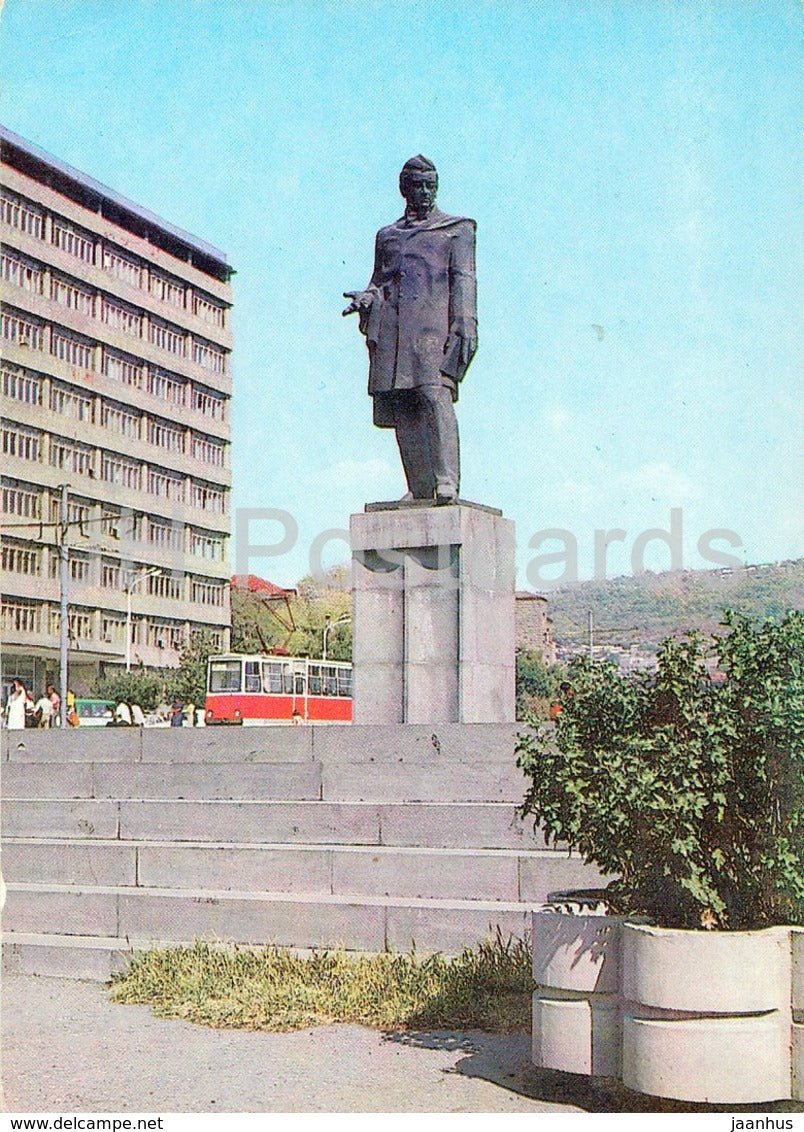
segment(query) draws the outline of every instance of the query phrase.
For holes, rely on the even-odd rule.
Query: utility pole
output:
[[[60,721],[62,729],[67,727],[68,660],[68,636],[69,632],[68,609],[69,567],[69,549],[67,540],[69,527],[68,494],[69,485],[64,483],[60,486],[59,525],[60,587]]]
[[[591,661],[594,661],[594,614],[591,609],[588,613],[588,635],[589,657]]]

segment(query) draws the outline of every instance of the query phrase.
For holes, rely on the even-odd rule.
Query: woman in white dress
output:
[[[19,680],[14,680],[8,698],[5,710],[7,729],[25,729],[27,692]]]

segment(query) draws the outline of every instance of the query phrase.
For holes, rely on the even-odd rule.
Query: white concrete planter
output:
[[[791,1037],[791,1094],[793,1099],[804,1100],[804,928],[793,927],[791,931],[791,999],[792,1014]]]
[[[804,1098],[804,928],[775,928],[752,932],[711,932],[664,929],[596,912],[565,913],[543,905],[533,916],[535,994],[533,998],[533,1061],[537,1066],[590,1075],[619,1075],[627,1087],[647,1094],[690,1101],[729,1104]]]
[[[791,930],[775,928],[752,932],[713,932],[674,930],[630,923],[623,928],[622,981],[623,1011],[622,1080],[626,1086],[642,1093],[684,1100],[726,1104],[773,1101],[791,1096]]]
[[[538,986],[533,996],[533,1061],[537,1066],[588,1075],[619,1076],[621,1042],[619,997],[622,918],[599,912],[566,913],[543,905],[533,916],[533,977]]]

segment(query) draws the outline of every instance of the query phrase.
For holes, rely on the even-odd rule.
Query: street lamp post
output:
[[[152,568],[136,576],[126,585],[125,589],[127,596],[126,644],[126,674],[130,673],[131,665],[132,621],[132,592],[139,584],[148,578],[161,572],[159,568]]]
[[[69,527],[68,484],[61,484],[60,488],[59,521],[60,595],[60,680],[59,693],[60,697],[59,720],[61,727],[67,729],[68,661],[69,612],[68,607],[69,572],[69,549],[67,540]]]
[[[352,618],[347,615],[343,615],[333,622],[330,614],[325,614],[325,624],[323,632],[323,639],[322,660],[327,661],[327,648],[329,632],[336,626],[350,622]]]

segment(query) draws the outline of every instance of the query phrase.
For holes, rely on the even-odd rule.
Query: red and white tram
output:
[[[350,723],[352,719],[352,666],[348,663],[282,656],[230,654],[210,657],[208,661],[205,712],[207,725],[238,724],[251,726],[313,722]]]

